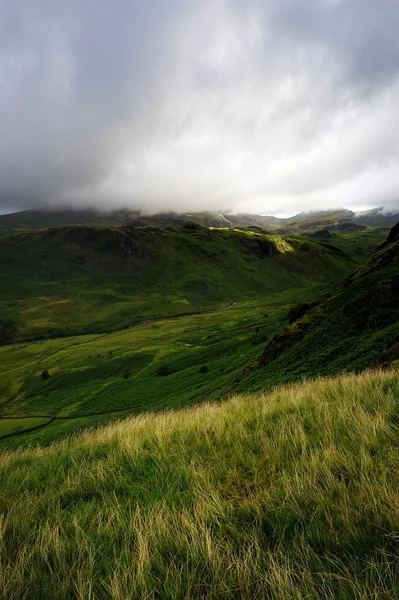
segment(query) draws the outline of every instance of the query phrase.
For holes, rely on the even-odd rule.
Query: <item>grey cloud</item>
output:
[[[316,2],[309,2],[305,0],[284,0],[272,4],[271,19],[282,35],[289,38],[290,43],[294,42],[300,47],[329,54],[331,59],[340,63],[343,78],[351,89],[355,89],[355,85],[359,85],[364,92],[364,87],[371,89],[397,78],[399,58],[399,42],[397,34],[399,23],[399,14],[397,0],[336,0]]]
[[[230,209],[278,213],[329,206],[393,205],[398,201],[399,105],[399,19],[396,0],[321,0],[313,3],[306,0],[207,0],[203,2],[116,0],[112,3],[89,0],[38,0],[31,4],[20,0],[3,0],[0,4],[0,207],[25,208],[41,204],[58,205],[134,206],[150,212],[158,210]]]

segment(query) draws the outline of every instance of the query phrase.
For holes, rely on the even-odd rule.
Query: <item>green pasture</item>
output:
[[[185,407],[204,400],[220,398],[228,393],[239,381],[245,369],[258,359],[267,340],[286,325],[288,307],[296,301],[320,294],[320,288],[306,288],[241,302],[228,309],[210,313],[150,321],[115,333],[53,339],[0,347],[0,436],[8,435],[1,443],[9,445],[35,441],[46,442],[77,429],[135,413]],[[42,429],[14,437],[10,436],[10,419],[17,418],[43,418],[47,424]],[[23,419],[12,424],[14,432],[28,428]],[[169,372],[166,376],[158,374],[158,370],[166,366]],[[47,369],[50,378],[44,380],[41,375]]]

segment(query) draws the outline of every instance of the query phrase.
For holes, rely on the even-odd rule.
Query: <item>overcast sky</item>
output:
[[[279,214],[341,206],[360,208],[381,205],[399,207],[399,0],[30,0],[0,0],[0,211],[42,205],[90,205],[100,207],[139,207],[149,212],[161,210],[227,210]]]

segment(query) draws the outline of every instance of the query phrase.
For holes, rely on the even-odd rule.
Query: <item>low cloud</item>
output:
[[[48,206],[94,206],[103,208],[134,207],[149,212],[164,210],[230,210],[267,213],[284,213],[340,206],[359,207],[382,205],[391,208],[399,205],[399,13],[396,0],[322,0],[313,3],[306,0],[207,0],[203,2],[116,0],[112,3],[89,0],[38,0],[31,4],[22,0],[4,0],[0,5],[0,114],[0,210]]]

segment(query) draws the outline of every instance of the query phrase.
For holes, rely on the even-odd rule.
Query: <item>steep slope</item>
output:
[[[349,370],[359,370],[369,366],[381,364],[389,364],[399,359],[399,229],[398,224],[392,231],[387,241],[374,256],[352,274],[340,288],[327,300],[309,311],[280,334],[274,336],[267,345],[256,369],[246,384],[262,387],[267,380],[269,385],[302,377],[332,374]]]
[[[97,228],[82,226],[56,228],[40,231],[21,232],[0,236],[0,307],[3,319],[14,320],[17,332],[12,339],[20,339],[115,330],[146,318],[193,312],[226,305],[232,301],[322,282],[326,283],[346,277],[354,265],[347,256],[333,248],[326,248],[314,242],[305,242],[294,238],[225,229],[212,230],[191,224],[160,228],[144,227]]]

